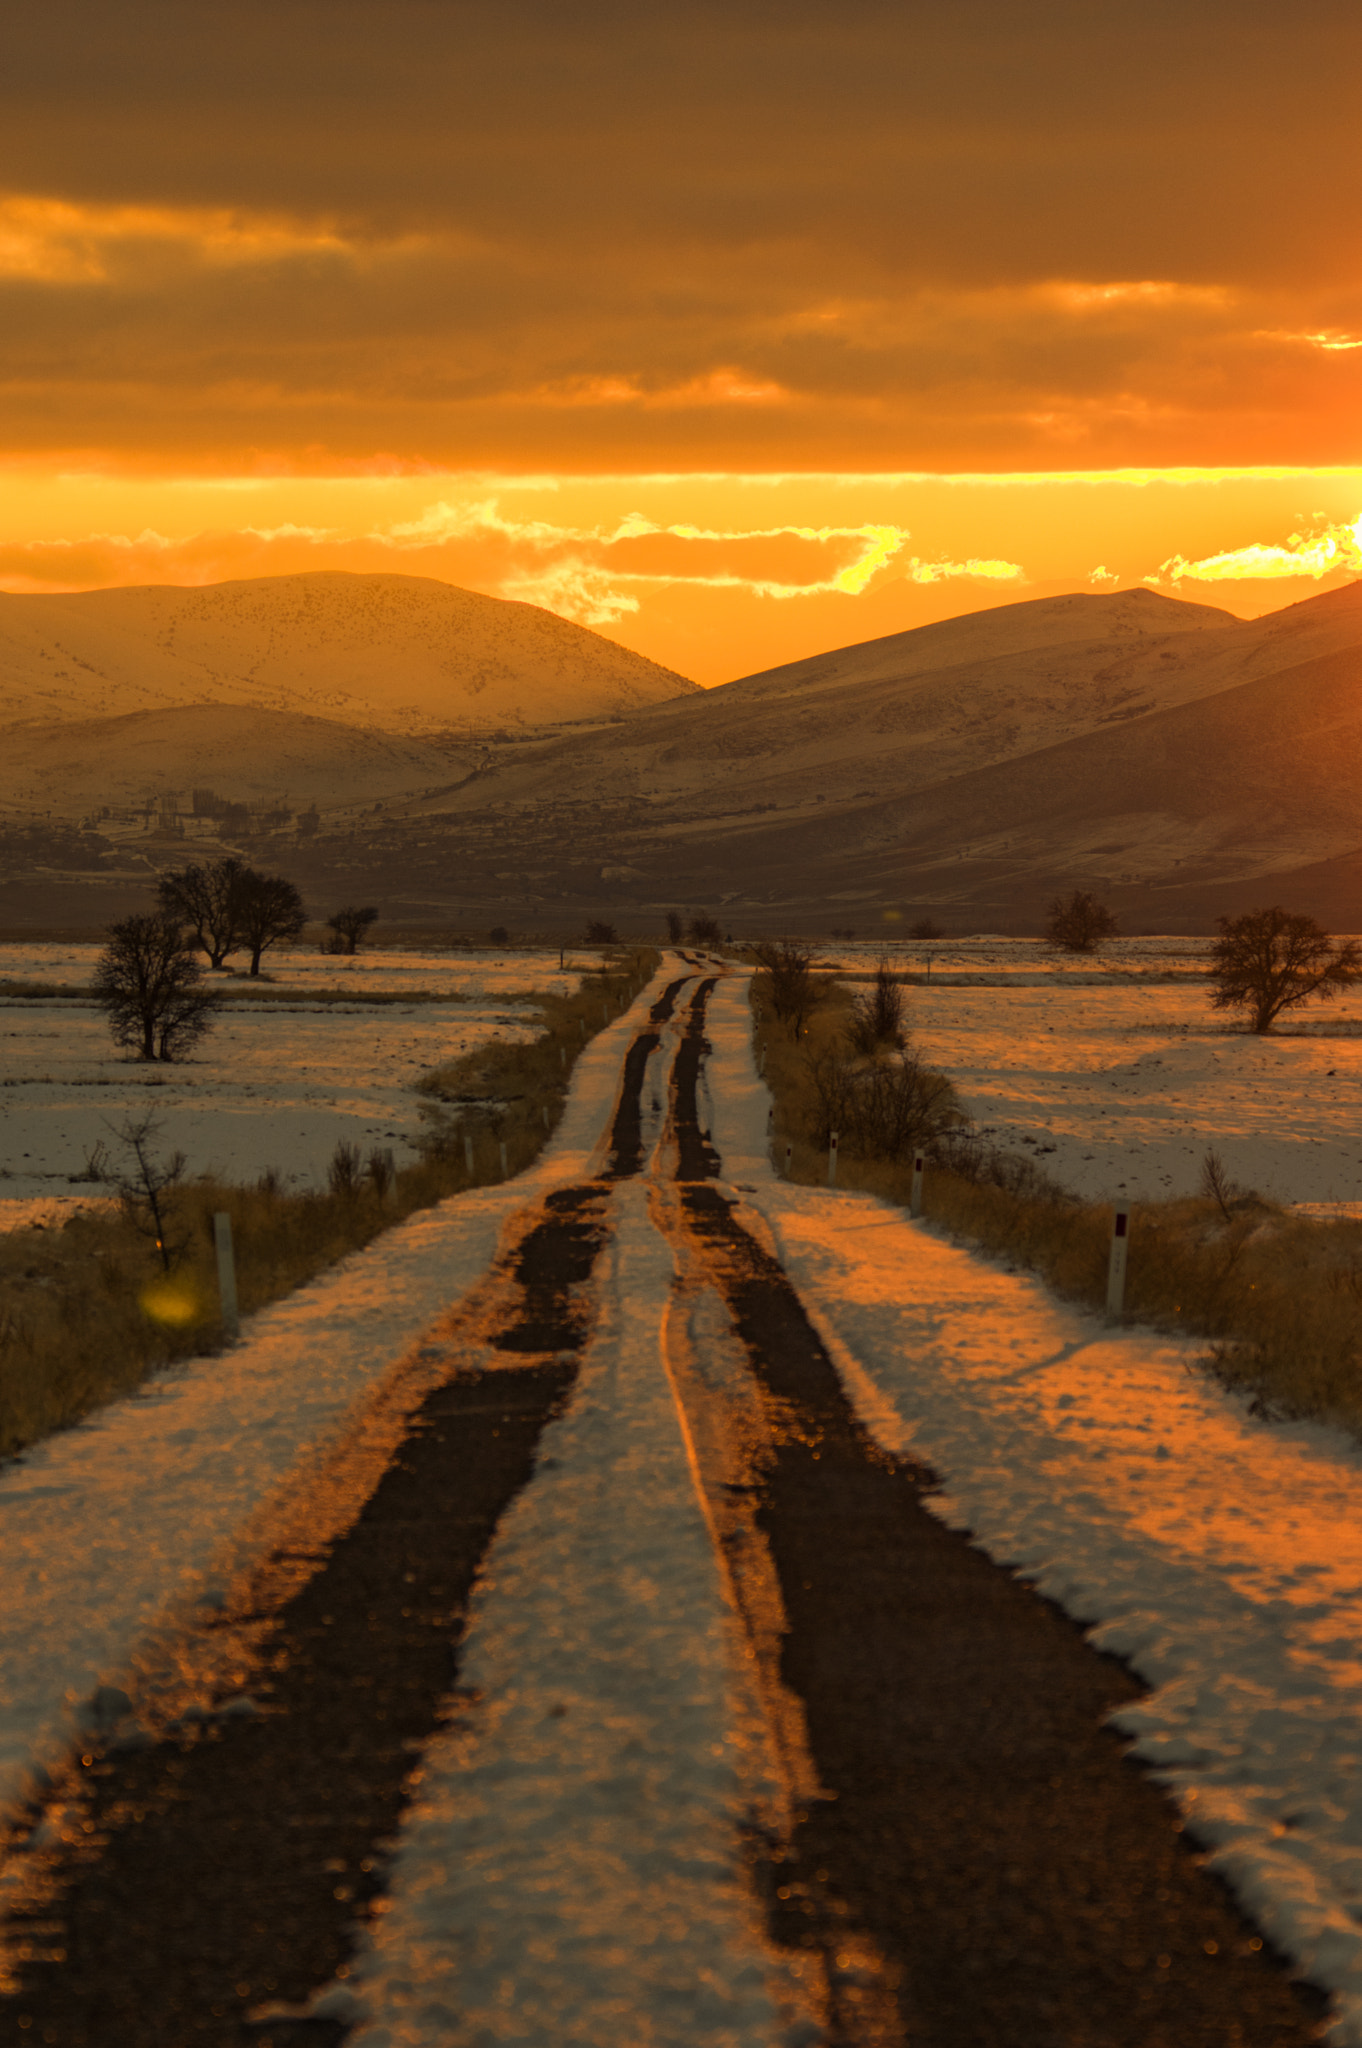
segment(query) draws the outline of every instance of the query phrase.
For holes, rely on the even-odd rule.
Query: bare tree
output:
[[[242,936],[239,884],[248,871],[240,859],[234,856],[204,865],[194,865],[162,875],[156,888],[162,913],[192,928],[197,945],[207,954],[212,968],[221,968],[229,955],[240,947]]]
[[[187,1162],[184,1152],[178,1150],[168,1158],[157,1157],[156,1142],[163,1126],[150,1111],[140,1118],[128,1117],[120,1127],[108,1126],[132,1155],[132,1163],[123,1169],[104,1168],[99,1177],[114,1189],[125,1215],[142,1235],[153,1241],[164,1271],[169,1272],[187,1246],[191,1233],[175,1202],[175,1193],[183,1179]]]
[[[689,923],[688,938],[691,944],[699,946],[717,946],[722,944],[723,938],[722,928],[717,920],[710,916],[701,914],[692,916]]]
[[[885,1046],[901,1048],[904,1043],[904,992],[888,961],[882,960],[878,965],[874,982],[869,992],[857,996],[854,1001],[852,1019],[847,1031],[850,1042],[857,1052],[868,1055]]]
[[[325,951],[352,956],[357,953],[360,941],[378,918],[379,914],[377,907],[348,905],[343,907],[325,921],[334,938],[327,943]]]
[[[934,940],[945,936],[944,930],[929,916],[916,921],[909,929],[909,937],[919,941]]]
[[[1073,953],[1090,953],[1096,950],[1101,941],[1115,934],[1119,924],[1113,913],[1090,892],[1075,890],[1067,900],[1057,898],[1050,904],[1044,936],[1050,945]]]
[[[685,926],[683,917],[679,911],[672,910],[665,914],[668,942],[674,945],[679,945],[684,939]]]
[[[1230,919],[1217,919],[1222,935],[1213,948],[1209,977],[1213,1009],[1246,1009],[1250,1016],[1249,1028],[1260,1035],[1269,1031],[1276,1018],[1285,1010],[1315,998],[1330,1000],[1362,975],[1362,951],[1355,940],[1335,942],[1313,918],[1274,906]]]
[[[612,924],[602,920],[590,920],[586,927],[585,938],[588,943],[600,945],[615,945],[619,943],[617,928]]]
[[[108,942],[96,966],[93,985],[97,1002],[103,1007],[116,1045],[137,1051],[140,1059],[170,1062],[186,1053],[208,1031],[220,1002],[215,992],[202,986],[203,970],[195,956],[195,946],[177,918],[161,914],[131,917],[108,927]]]
[[[815,949],[790,938],[777,941],[763,941],[751,947],[751,954],[766,979],[761,991],[777,1018],[789,1025],[794,1038],[801,1035],[808,1017],[825,998],[827,991],[825,979],[814,973]]]
[[[251,953],[250,976],[259,976],[262,951],[281,940],[298,938],[306,923],[306,913],[300,893],[294,885],[282,877],[264,875],[247,868],[238,879],[237,890],[242,941]]]

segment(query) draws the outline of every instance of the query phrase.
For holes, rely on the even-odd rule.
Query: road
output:
[[[1176,1809],[1104,1721],[1143,1690],[1124,1663],[1093,1650],[1076,1624],[928,1510],[936,1475],[881,1445],[862,1422],[793,1285],[725,1182],[705,1124],[705,1011],[716,976],[699,968],[666,988],[627,1044],[599,1171],[534,1197],[516,1217],[497,1261],[441,1328],[438,1370],[377,1458],[356,1456],[346,1513],[331,1498],[259,1563],[251,1599],[217,1621],[225,1710],[130,1740],[93,1742],[59,1782],[24,1846],[0,2041],[161,2048],[516,2041],[741,2048],[1221,2048],[1284,2048],[1318,2038],[1325,2003],[1298,1983],[1203,1866]],[[623,1645],[595,1691],[559,1671],[552,1707],[490,1650],[499,1598],[539,1645],[571,1603],[516,1571],[537,1502],[561,1498],[579,1429],[635,1401],[654,1449],[665,1407],[690,1505],[667,1525],[727,1617],[717,1634],[659,1569],[631,1596],[625,1558],[610,1583]],[[639,1686],[683,1680],[696,1641],[691,1728],[722,1637],[721,1708],[740,1730],[726,1875],[691,1874],[700,1919],[674,1946],[626,1927],[527,1941],[521,1893],[543,1914],[590,1818],[596,1866],[666,1849],[669,1761],[640,1778],[626,1725],[629,1632],[656,1633],[657,1655]],[[588,1756],[590,1785],[516,1837],[517,1698],[567,1730],[551,1771],[559,1791]],[[443,1861],[403,1862],[430,1778],[442,1771]],[[456,1932],[435,1999],[410,1957],[444,1915]],[[497,1887],[458,1884],[457,1843],[496,1861]],[[489,1781],[506,1788],[482,1817],[471,1835],[458,1800]],[[646,1384],[619,1376],[640,1351],[619,1337],[632,1313],[647,1357]],[[591,1609],[574,1639],[582,1663],[601,1650],[602,1617]],[[559,1526],[571,1535],[604,1492],[594,1479]],[[561,1923],[583,1888],[595,1875],[562,1881]],[[711,1984],[693,1974],[695,1945],[718,1959]],[[726,1928],[703,1935],[706,1898]],[[499,1740],[501,1778],[484,1777]]]

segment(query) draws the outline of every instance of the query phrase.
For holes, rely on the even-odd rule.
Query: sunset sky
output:
[[[422,574],[552,606],[706,682],[959,611],[1069,590],[1152,586],[1250,615],[1330,587],[1362,569],[1362,285],[1356,203],[1362,16],[1355,6],[1016,4],[634,6],[409,0],[98,6],[60,1],[12,20],[0,86],[0,354],[5,395],[0,588],[32,592],[338,568]]]

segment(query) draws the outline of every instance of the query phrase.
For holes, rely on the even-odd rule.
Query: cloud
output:
[[[1121,579],[1119,573],[1107,571],[1105,565],[1099,564],[1089,573],[1088,580],[1090,584],[1099,586],[1105,584],[1117,585]]]
[[[1148,582],[1276,580],[1286,578],[1308,577],[1316,581],[1338,571],[1362,572],[1362,514],[1352,523],[1332,524],[1310,535],[1292,534],[1284,544],[1256,542],[1190,562],[1179,553],[1162,563],[1157,575],[1144,578]]]

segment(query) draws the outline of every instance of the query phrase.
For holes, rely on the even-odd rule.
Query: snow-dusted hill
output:
[[[16,817],[85,816],[175,793],[187,810],[194,788],[207,787],[232,803],[285,802],[294,810],[367,804],[451,784],[473,769],[477,747],[450,751],[411,735],[396,735],[287,711],[210,704],[133,712],[111,717],[0,729],[0,808]]]
[[[492,598],[429,578],[323,572],[236,581],[193,589],[151,586],[46,596],[0,594],[0,720],[62,721],[211,702],[305,712],[398,731],[481,730],[609,716],[696,691],[699,686],[621,645],[536,606]]]

